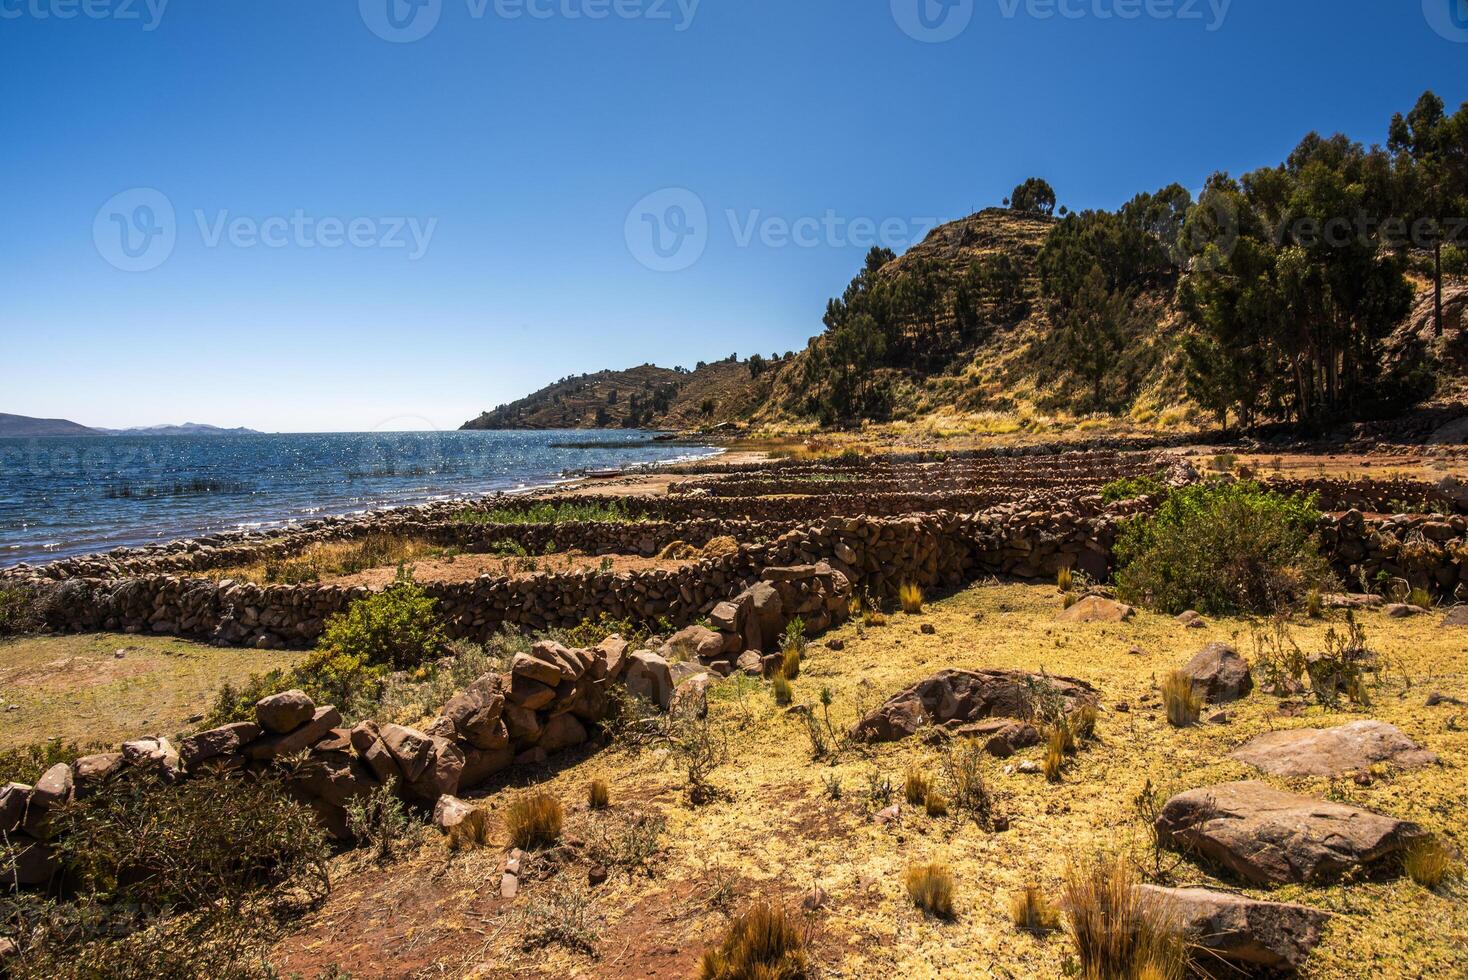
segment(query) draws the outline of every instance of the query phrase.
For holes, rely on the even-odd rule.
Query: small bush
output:
[[[782,707],[790,705],[793,699],[793,688],[790,682],[781,672],[772,677],[772,687],[775,703]]]
[[[906,772],[905,781],[905,798],[910,805],[918,806],[924,803],[930,791],[930,782],[926,774],[915,768],[911,768]]]
[[[1447,882],[1459,879],[1463,874],[1462,866],[1456,854],[1436,837],[1430,837],[1417,842],[1409,848],[1404,857],[1404,867],[1411,880],[1429,890],[1436,890]]]
[[[79,757],[96,752],[109,751],[108,747],[98,744],[83,746],[75,742],[63,743],[59,738],[0,751],[0,786],[11,781],[33,785],[48,769],[59,763],[72,763]]]
[[[922,588],[914,582],[905,582],[899,588],[899,602],[904,613],[914,615],[922,613],[924,605],[924,596]]]
[[[983,775],[984,750],[981,744],[972,738],[951,741],[944,755],[945,774],[950,792],[950,802],[957,810],[971,817],[984,829],[992,828],[993,812],[993,800]]]
[[[1305,603],[1305,610],[1308,617],[1314,619],[1324,618],[1324,596],[1319,588],[1309,590],[1306,596]]]
[[[1181,671],[1173,671],[1164,679],[1161,691],[1169,723],[1175,727],[1187,727],[1197,723],[1202,709],[1203,699],[1196,689],[1190,677]]]
[[[684,771],[686,782],[685,788],[689,802],[696,806],[709,802],[717,796],[717,790],[708,782],[712,772],[728,760],[729,750],[726,730],[716,723],[712,712],[699,712],[696,705],[690,702],[685,702],[674,707],[667,720],[666,743],[672,761]]]
[[[1038,935],[1059,929],[1059,912],[1046,896],[1038,885],[1032,884],[1011,895],[1010,906],[1011,920],[1018,928]]]
[[[952,919],[954,912],[954,897],[955,887],[952,873],[946,865],[935,863],[908,867],[904,877],[905,887],[915,906],[926,913],[941,919]]]
[[[17,635],[39,629],[43,624],[43,618],[40,611],[40,601],[35,592],[26,588],[15,587],[0,589],[0,637]]]
[[[552,944],[561,945],[568,949],[589,954],[594,953],[600,929],[584,882],[557,879],[547,889],[534,891],[528,896],[521,915],[523,947],[528,950],[538,950]]]
[[[385,590],[353,603],[345,613],[328,619],[317,648],[320,653],[356,661],[369,666],[389,666],[395,669],[412,669],[438,656],[445,644],[445,638],[437,611],[437,601],[431,598],[404,573],[398,581]]]
[[[563,810],[558,800],[547,794],[542,793],[528,796],[523,796],[510,805],[505,816],[505,827],[511,846],[526,851],[537,850],[552,846],[559,840],[563,823]]]
[[[804,938],[782,907],[760,901],[734,920],[717,948],[705,951],[700,968],[700,980],[804,980],[809,976]]]
[[[1116,546],[1118,592],[1124,600],[1175,614],[1191,609],[1213,616],[1248,611],[1267,613],[1296,602],[1310,591],[1334,584],[1314,533],[1322,518],[1314,498],[1276,494],[1251,481],[1198,484],[1171,491],[1153,515],[1126,522]]]
[[[608,808],[610,800],[609,787],[606,781],[601,779],[594,779],[588,785],[588,807],[593,810],[604,810]]]
[[[662,837],[666,830],[666,820],[662,816],[645,812],[636,812],[620,818],[610,816],[597,820],[588,834],[588,855],[593,862],[607,868],[619,868],[631,874],[649,868],[652,858],[662,849]]]
[[[1071,936],[1083,976],[1089,980],[1112,980],[1116,978],[1148,978],[1152,980],[1180,980],[1186,968],[1186,944],[1181,930],[1165,904],[1149,897],[1140,889],[1130,862],[1118,855],[1103,855],[1087,860],[1071,859],[1066,869],[1062,904],[1069,920]]]
[[[348,833],[379,863],[385,863],[396,857],[412,831],[413,824],[403,804],[396,794],[394,781],[390,780],[367,794],[355,796],[345,804]]]
[[[1168,488],[1161,474],[1150,474],[1137,477],[1123,478],[1107,483],[1100,492],[1104,502],[1113,503],[1166,493]]]

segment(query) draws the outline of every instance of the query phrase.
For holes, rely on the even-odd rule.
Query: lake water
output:
[[[655,442],[646,431],[569,431],[380,433],[0,439],[0,567],[226,530],[268,527],[319,517],[549,485],[579,470],[620,468],[714,454],[713,448]]]

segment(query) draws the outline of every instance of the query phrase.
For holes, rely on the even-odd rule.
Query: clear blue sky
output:
[[[801,347],[864,256],[844,227],[814,229],[814,248],[782,244],[766,218],[893,221],[904,231],[997,203],[1026,175],[1045,175],[1070,207],[1114,207],[1139,190],[1278,162],[1310,128],[1382,142],[1389,117],[1431,86],[1452,105],[1468,98],[1468,42],[1446,8],[1461,0],[1234,0],[1219,19],[1219,0],[1060,0],[1069,18],[1041,0],[964,0],[942,21],[939,0],[925,0],[933,32],[969,23],[952,41],[928,43],[914,0],[701,0],[534,0],[391,0],[326,0],[127,0],[0,0],[0,350],[0,410],[115,426],[191,420],[286,431],[449,427],[566,374],[653,361],[668,365]],[[664,188],[687,188],[707,211],[695,264],[669,273],[636,242],[641,198]],[[138,188],[154,188],[174,211],[172,247],[150,271],[124,271],[119,235],[153,249],[164,216],[138,211]],[[321,218],[358,222],[358,243],[324,249]],[[393,23],[426,36],[400,44]],[[686,199],[662,195],[650,215]],[[303,232],[288,229],[297,212],[312,223]],[[221,215],[240,227],[217,235]]]

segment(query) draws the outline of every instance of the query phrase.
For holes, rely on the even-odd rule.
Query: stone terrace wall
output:
[[[1308,478],[1266,481],[1270,487],[1282,492],[1319,494],[1320,507],[1328,511],[1358,510],[1376,513],[1393,513],[1395,505],[1405,504],[1413,511],[1425,509],[1444,514],[1468,514],[1468,495],[1460,487],[1456,492],[1444,488],[1444,484],[1398,478],[1390,479],[1354,479]]]

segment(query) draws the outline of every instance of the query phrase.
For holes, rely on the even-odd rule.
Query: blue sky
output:
[[[1070,207],[1115,207],[1137,191],[1278,162],[1310,128],[1382,142],[1389,117],[1432,87],[1453,106],[1468,98],[1468,2],[1452,0],[950,0],[894,0],[413,0],[27,0],[0,0],[0,348],[4,355],[0,410],[114,426],[190,420],[286,431],[446,428],[567,374],[652,361],[668,365],[799,348],[818,330],[826,298],[843,289],[881,225],[898,250],[930,224],[997,203],[1025,176],[1044,175]],[[661,258],[648,238],[661,220],[664,247],[685,246]]]

